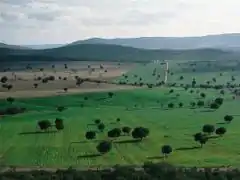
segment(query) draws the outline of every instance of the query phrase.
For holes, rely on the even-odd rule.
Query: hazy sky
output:
[[[55,43],[63,43],[91,37],[103,37],[107,38],[120,37],[158,36],[196,36],[201,35],[240,32],[240,0],[0,0],[0,41],[11,44],[32,44]]]

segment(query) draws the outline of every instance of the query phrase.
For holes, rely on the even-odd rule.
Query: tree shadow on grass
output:
[[[101,142],[101,140],[82,140],[84,141],[79,141],[71,142],[70,145],[73,144],[79,144],[92,143]]]
[[[38,131],[28,132],[24,132],[18,134],[20,135],[27,135],[40,134],[53,134],[59,132],[55,130],[51,130],[53,131]]]
[[[97,126],[97,124],[93,123],[89,123],[91,124],[87,124],[87,128],[89,126]]]
[[[108,99],[108,97],[101,97],[103,98],[99,98],[93,99],[96,101],[100,101]]]
[[[192,146],[194,147],[183,147],[177,148],[174,150],[178,151],[182,151],[189,150],[199,149],[201,147],[197,146]]]
[[[215,139],[220,138],[220,136],[209,136],[208,139]]]
[[[77,156],[77,159],[88,158],[94,158],[99,157],[102,155],[100,154],[87,154],[85,155],[81,155]]]
[[[200,110],[200,112],[214,112],[215,110],[210,109],[206,109],[204,110]]]
[[[133,139],[129,140],[115,141],[114,143],[118,144],[122,144],[133,143],[138,143],[142,141],[137,139],[136,139]]]
[[[225,122],[220,122],[218,123],[215,124],[221,125],[228,124]]]
[[[148,157],[146,158],[150,160],[159,159],[164,159],[164,157],[162,156],[150,156],[152,157]]]

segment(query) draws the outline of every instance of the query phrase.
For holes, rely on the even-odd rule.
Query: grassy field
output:
[[[239,151],[240,147],[239,136],[240,117],[238,115],[240,102],[237,99],[233,100],[231,95],[226,93],[224,96],[224,103],[218,110],[209,112],[204,108],[190,109],[189,102],[199,100],[199,94],[195,93],[190,93],[181,88],[176,88],[173,94],[169,94],[169,88],[161,88],[128,90],[115,92],[113,98],[108,98],[108,94],[104,92],[62,96],[56,96],[43,98],[17,99],[11,106],[4,100],[0,101],[0,107],[15,106],[27,107],[27,113],[12,116],[8,116],[0,118],[0,160],[3,165],[57,167],[66,167],[71,166],[75,167],[104,166],[111,166],[117,164],[132,164],[137,165],[144,162],[149,161],[157,162],[162,161],[161,156],[161,146],[167,144],[171,145],[175,149],[166,161],[179,165],[192,166],[211,166],[232,165],[238,167],[240,166],[240,156]],[[85,138],[85,132],[90,129],[95,129],[95,126],[87,126],[95,120],[99,118],[106,124],[106,130],[102,133],[97,133],[97,140],[102,140],[107,139],[106,132],[115,127],[129,126],[133,128],[139,126],[143,126],[149,128],[150,132],[149,137],[138,143],[124,143],[125,140],[131,140],[132,136],[122,136],[113,143],[113,149],[108,153],[102,156],[89,158],[83,156],[97,154],[96,145],[99,143],[95,141],[87,141]],[[205,146],[201,149],[190,149],[198,145],[193,139],[193,134],[201,131],[203,124],[212,124],[216,127],[223,126],[227,128],[227,132],[223,137],[209,140]],[[37,134],[37,121],[47,119],[54,122],[56,117],[64,118],[65,129],[59,132],[45,133]],[[220,96],[219,91],[211,90],[200,90],[200,92],[206,92],[206,97],[205,102],[214,98]],[[235,115],[232,124],[217,124],[223,122],[223,117],[227,114]],[[184,108],[165,109],[170,102],[176,103],[183,102]],[[58,105],[66,106],[68,109],[60,113],[55,110]],[[120,123],[115,123],[117,118],[121,119]],[[176,94],[181,94],[177,98]],[[88,96],[88,100],[83,99]],[[84,107],[80,107],[83,103]],[[184,150],[176,150],[180,148]]]
[[[201,84],[205,84],[208,80],[212,84],[225,84],[228,82],[232,82],[232,76],[235,77],[235,81],[232,83],[240,84],[240,65],[238,61],[217,61],[219,62],[211,61],[202,61],[198,62],[186,61],[168,61],[169,66],[168,83],[187,84],[191,84],[194,77],[197,84],[195,85]],[[164,73],[165,65],[160,63],[159,64],[153,63],[145,64],[145,65],[141,64],[137,66],[132,70],[125,74],[128,77],[126,78],[123,76],[115,80],[117,82],[124,82],[128,84],[137,82],[137,83],[141,82],[144,83],[155,84],[164,80]],[[155,68],[156,70],[155,76],[152,75]],[[182,80],[180,80],[180,76],[184,76]],[[216,78],[216,82],[213,82],[213,78]],[[156,77],[160,74],[160,78]],[[142,79],[140,82],[140,78]]]

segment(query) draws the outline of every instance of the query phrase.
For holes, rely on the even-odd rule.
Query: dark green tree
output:
[[[203,98],[207,97],[206,96],[206,94],[204,93],[200,93],[200,96]]]
[[[182,106],[183,108],[183,103],[181,101],[179,104],[180,109]]]
[[[220,105],[214,102],[210,104],[210,108],[215,110],[219,108],[220,106]]]
[[[225,134],[226,132],[226,128],[224,127],[220,127],[218,128],[217,128],[215,132],[216,134],[221,136]]]
[[[223,103],[223,98],[219,97],[215,99],[214,102],[218,104],[220,107]]]
[[[193,109],[196,105],[196,103],[195,102],[191,102],[190,105]]]
[[[233,116],[231,115],[226,115],[225,114],[224,119],[227,123],[229,123],[233,120]]]
[[[67,107],[62,106],[58,106],[57,109],[57,111],[61,112],[67,109],[65,108]]]
[[[46,131],[50,126],[51,128],[51,122],[48,120],[41,120],[43,121],[39,121],[38,124],[38,125],[41,130],[45,130]]]
[[[212,81],[216,83],[216,78],[212,78]]]
[[[94,131],[88,131],[87,133],[86,131],[85,137],[86,139],[91,140],[96,138],[96,132]]]
[[[111,99],[114,95],[114,93],[112,92],[108,92],[109,99],[110,97]]]
[[[210,134],[214,132],[215,131],[215,127],[214,126],[209,124],[205,124],[202,128],[202,132]]]
[[[122,127],[122,132],[126,134],[130,134],[131,130],[131,128],[127,126],[123,126],[125,127]]]
[[[1,77],[0,81],[2,82],[0,83],[5,83],[9,80],[8,79],[6,76],[2,76],[4,77]]]
[[[162,153],[165,159],[172,151],[172,147],[169,145],[163,145],[161,149]]]
[[[13,87],[13,85],[9,84],[7,87],[8,90],[11,90]]]
[[[101,132],[103,132],[105,128],[105,125],[103,123],[99,123],[101,124],[98,124],[98,130]]]
[[[173,103],[169,103],[168,106],[168,108],[174,108],[174,104]]]
[[[6,100],[8,101],[6,102],[9,102],[11,104],[16,100],[12,97],[8,97]]]
[[[101,123],[101,120],[100,119],[96,119],[95,121],[94,119],[95,124],[97,124],[97,125]]]
[[[120,118],[117,118],[116,121],[118,123],[121,121]]]
[[[136,127],[132,132],[132,136],[134,139],[138,139],[142,140],[142,139],[147,137],[149,134],[149,129],[142,127]]]
[[[64,125],[63,120],[64,119],[56,118],[55,122],[55,126],[57,130],[63,130],[64,129]]]
[[[197,105],[199,108],[204,106],[204,101],[200,100],[197,102]]]
[[[111,138],[117,138],[121,136],[121,129],[117,128],[115,128],[109,131],[108,132],[108,137]]]
[[[96,148],[99,153],[104,154],[108,152],[112,149],[112,143],[108,141],[103,141],[99,143]]]
[[[206,143],[208,139],[205,134],[200,133],[196,133],[194,136],[194,140],[199,143],[200,143],[202,149],[203,145],[204,144]]]

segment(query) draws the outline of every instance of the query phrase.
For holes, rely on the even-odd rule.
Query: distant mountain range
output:
[[[118,45],[137,48],[144,49],[195,49],[212,48],[217,49],[236,50],[240,50],[240,33],[232,33],[234,34],[229,34],[211,35],[195,37],[150,37],[128,38],[118,38],[112,39],[94,38],[83,40],[76,41],[72,43],[68,44],[54,44],[32,45],[19,45],[15,48],[19,47],[35,49],[45,49],[56,48],[69,45],[88,44],[109,44]],[[0,44],[0,47],[7,46],[13,46],[15,45]]]
[[[95,38],[73,42],[72,44],[76,45],[77,44],[111,44],[131,47],[143,49],[195,49],[210,48],[219,49],[236,50],[240,50],[240,32],[239,34],[234,34],[211,35],[198,37],[151,37],[129,38],[125,38],[107,39]]]
[[[0,44],[0,61],[45,60],[81,60],[104,61],[149,61],[158,59],[159,60],[235,60],[240,59],[240,34],[225,34],[221,35],[214,35],[199,37],[154,37],[118,39],[106,39],[94,38],[86,40],[77,41],[69,44],[63,45],[58,44],[35,46],[18,46],[14,45]]]

